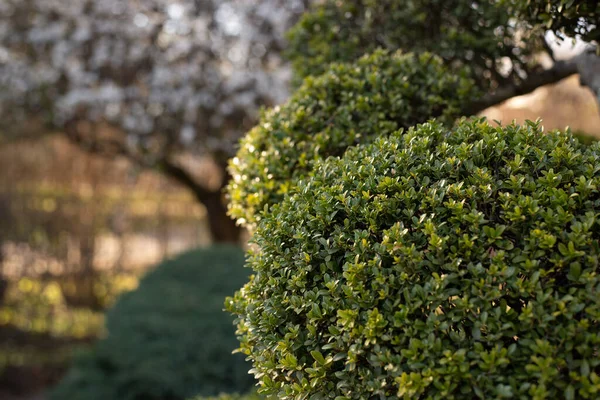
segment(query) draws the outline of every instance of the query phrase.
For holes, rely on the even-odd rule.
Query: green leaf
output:
[[[310,353],[315,360],[321,365],[325,365],[326,363],[325,359],[322,354],[319,351],[315,350],[314,350],[310,352]]]

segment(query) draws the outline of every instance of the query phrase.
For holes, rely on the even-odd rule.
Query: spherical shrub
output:
[[[478,84],[485,90],[510,81],[518,82],[528,68],[532,52],[539,50],[540,42],[529,38],[537,35],[522,18],[515,18],[507,4],[498,1],[484,0],[468,1],[456,0],[325,0],[317,2],[288,33],[289,45],[287,55],[292,63],[297,84],[306,76],[317,75],[325,71],[330,63],[354,61],[364,54],[381,47],[393,51],[418,52],[429,51],[440,56],[450,68],[466,66],[478,79]],[[526,8],[532,1],[518,0],[519,8]]]
[[[107,314],[106,325],[108,336],[96,344],[91,352],[79,358],[64,380],[54,391],[51,398],[58,400],[140,400],[176,400],[198,395],[209,396],[221,393],[246,392],[253,384],[252,376],[248,374],[250,366],[240,354],[231,355],[237,344],[231,316],[222,311],[224,298],[238,289],[249,276],[243,267],[244,257],[242,250],[233,246],[216,246],[211,248],[193,251],[163,263],[143,278],[137,290],[124,294]]]
[[[430,54],[417,55],[378,51],[351,64],[335,64],[321,77],[307,79],[304,84],[285,105],[266,112],[258,125],[243,138],[236,158],[229,165],[233,178],[228,188],[230,200],[229,211],[240,223],[253,227],[263,209],[280,201],[294,186],[293,181],[309,173],[315,160],[333,155],[341,155],[350,146],[369,141],[380,135],[387,135],[399,129],[436,117],[445,122],[453,122],[461,113],[461,109],[476,96],[473,82],[458,73],[450,73],[439,58]]]
[[[438,123],[429,123],[348,151],[344,157],[321,161],[299,191],[266,213],[255,234],[257,248],[248,260],[256,275],[226,305],[237,316],[241,349],[250,356],[264,392],[284,398],[347,399],[404,398],[408,399],[597,398],[600,390],[600,280],[599,275],[600,143],[584,146],[567,132],[543,134],[537,122],[521,126],[493,127],[482,120],[461,121],[451,133]]]

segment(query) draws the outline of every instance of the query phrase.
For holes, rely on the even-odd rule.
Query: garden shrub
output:
[[[380,398],[475,399],[518,398],[522,399],[597,398],[600,391],[600,279],[599,274],[600,144],[583,145],[569,133],[552,132],[544,135],[538,123],[493,127],[483,120],[463,120],[451,131],[434,121],[348,150],[344,156],[317,163],[312,175],[301,183],[302,190],[288,196],[264,215],[254,235],[256,246],[248,261],[255,273],[243,289],[227,301],[227,308],[236,314],[241,350],[253,360],[255,375],[260,381],[262,392],[284,399],[371,399]]]
[[[387,135],[403,127],[408,127],[434,117],[451,124],[461,113],[461,109],[477,95],[473,82],[462,73],[450,73],[439,58],[427,53],[418,55],[378,51],[350,64],[335,64],[323,75],[315,78],[309,77],[287,103],[263,114],[259,124],[242,139],[237,156],[230,164],[230,171],[233,178],[228,187],[230,200],[229,213],[241,223],[253,227],[265,207],[279,202],[294,186],[293,181],[309,173],[315,160],[341,154],[350,146],[367,142],[381,135]]]
[[[419,53],[427,51],[437,54],[451,68],[468,67],[482,89],[491,89],[507,81],[519,82],[528,67],[532,53],[540,48],[541,42],[534,39],[536,31],[532,30],[524,20],[514,18],[509,9],[495,0],[479,0],[467,2],[463,0],[325,0],[315,4],[288,33],[289,45],[287,55],[292,63],[297,85],[306,76],[317,75],[325,71],[330,63],[354,61],[364,54],[379,48]],[[528,1],[504,0],[518,3],[519,11]]]
[[[190,400],[265,400],[265,397],[252,392],[251,394],[243,394],[245,395],[237,394],[223,394],[218,396],[212,397],[197,397]]]
[[[598,21],[600,21],[600,2],[594,0],[500,0],[499,5],[506,7],[509,15],[525,19],[534,24],[541,24],[546,28],[552,30],[558,37],[563,38],[569,37],[573,38],[577,36],[582,39],[588,42],[596,41],[600,40],[600,29],[598,29]]]
[[[222,311],[225,296],[232,293],[246,281],[248,274],[243,268],[244,258],[242,250],[236,247],[222,245],[187,253],[163,263],[143,278],[137,290],[122,295],[106,317],[107,337],[96,344],[91,352],[79,358],[68,375],[53,393],[52,400],[104,400],[108,399],[129,400],[176,400],[198,395],[210,396],[225,392],[245,392],[252,386],[253,380],[243,355],[230,353],[237,347],[231,316]]]

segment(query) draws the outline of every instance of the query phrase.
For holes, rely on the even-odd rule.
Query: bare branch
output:
[[[157,167],[162,172],[182,185],[190,189],[194,194],[198,201],[204,203],[214,195],[214,191],[209,190],[197,182],[191,174],[183,168],[170,160],[166,159],[158,161]]]
[[[557,61],[555,57],[554,51],[550,45],[547,38],[545,37],[542,38],[542,43],[544,47],[544,48],[551,59],[555,62]]]
[[[239,242],[241,230],[236,224],[234,220],[229,218],[226,214],[226,207],[222,193],[222,186],[226,181],[225,177],[220,188],[215,191],[208,190],[196,182],[191,174],[178,165],[165,158],[158,163],[158,167],[168,176],[174,179],[192,191],[197,200],[201,202],[206,208],[208,221],[215,241],[224,242],[231,242],[235,243]]]
[[[555,83],[574,74],[578,73],[578,67],[576,58],[565,61],[557,61],[551,68],[530,76],[518,85],[512,84],[501,87],[493,93],[485,95],[482,98],[468,106],[465,110],[464,115],[470,115],[477,114],[485,109],[503,102],[513,97],[521,95],[527,94],[544,85]]]

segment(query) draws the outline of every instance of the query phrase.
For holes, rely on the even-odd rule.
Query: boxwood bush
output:
[[[96,344],[90,352],[81,356],[63,381],[53,392],[51,398],[58,400],[105,400],[109,399],[128,400],[178,400],[197,395],[212,396],[220,393],[245,392],[254,384],[248,372],[250,366],[241,354],[231,355],[237,345],[231,316],[222,311],[224,298],[240,287],[247,279],[248,274],[243,267],[244,257],[242,250],[236,247],[222,245],[187,253],[163,263],[143,278],[138,289],[122,295],[106,317],[107,337]]]
[[[534,24],[543,24],[546,28],[554,31],[556,35],[569,40],[576,36],[588,42],[596,41],[600,40],[600,29],[598,29],[598,22],[600,19],[600,2],[594,0],[500,0],[499,4],[506,7],[509,14],[516,17],[523,18]]]
[[[288,33],[289,45],[287,55],[292,63],[297,85],[306,76],[317,75],[325,71],[330,63],[354,61],[364,54],[381,47],[392,51],[419,52],[428,51],[437,54],[451,68],[466,66],[477,80],[480,87],[486,90],[510,80],[518,82],[524,71],[528,71],[531,55],[542,44],[537,40],[532,40],[536,33],[523,18],[516,18],[513,12],[517,7],[506,7],[517,3],[519,10],[526,9],[533,1],[513,0],[473,0],[323,0],[316,3]]]
[[[341,155],[349,146],[370,141],[376,136],[387,135],[401,128],[408,127],[433,117],[451,123],[460,115],[461,108],[475,97],[477,92],[472,81],[459,73],[450,73],[439,58],[427,53],[418,55],[377,51],[351,64],[335,64],[324,74],[316,78],[309,77],[286,104],[264,113],[258,125],[242,139],[237,156],[230,164],[230,171],[233,178],[228,188],[230,200],[229,211],[241,224],[253,227],[263,209],[280,201],[294,186],[294,180],[309,173],[315,160],[333,155]]]
[[[286,198],[264,215],[254,237],[257,245],[248,262],[256,273],[241,291],[227,301],[227,308],[237,315],[241,348],[252,360],[263,391],[283,399],[373,399],[378,398],[481,399],[518,398],[523,399],[598,398],[600,391],[600,279],[599,274],[600,144],[583,145],[568,133],[542,133],[539,123],[494,127],[478,119],[462,121],[451,131],[434,121],[349,150],[343,156],[318,163],[312,175],[301,184],[302,190]]]

